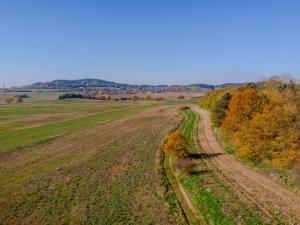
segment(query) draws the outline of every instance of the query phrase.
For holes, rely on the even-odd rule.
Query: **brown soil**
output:
[[[202,147],[206,153],[211,154],[222,153],[209,158],[218,174],[233,188],[240,199],[256,209],[258,211],[273,224],[300,224],[300,197],[295,193],[287,189],[270,178],[252,170],[241,163],[225,152],[222,146],[219,142],[212,129],[209,112],[206,111],[195,106],[193,110],[200,114],[200,129],[199,136]]]

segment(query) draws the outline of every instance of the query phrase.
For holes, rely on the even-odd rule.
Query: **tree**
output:
[[[279,77],[273,77],[269,80],[265,80],[256,84],[250,84],[236,90],[231,97],[224,94],[224,90],[216,90],[206,95],[202,104],[212,112],[212,118],[215,125],[221,124],[223,133],[226,138],[236,149],[239,156],[248,158],[254,161],[272,163],[275,167],[288,168],[292,167],[300,155],[300,85],[292,80],[283,80]],[[221,93],[223,95],[220,99]]]
[[[226,115],[232,95],[230,93],[226,92],[221,98],[219,101],[218,99],[215,105],[212,110],[212,119],[215,125],[215,126],[219,127],[224,119]]]
[[[151,95],[146,95],[144,98],[144,100],[151,100],[152,99]]]
[[[239,131],[243,127],[245,123],[247,123],[251,120],[254,113],[259,111],[261,108],[262,102],[263,104],[264,97],[259,95],[254,87],[242,87],[233,95],[231,99],[229,104],[227,113],[225,118],[222,124],[222,127],[225,132],[235,132]]]
[[[10,104],[13,103],[14,99],[11,97],[7,98],[6,97],[5,102],[6,104]]]
[[[188,154],[187,145],[183,135],[178,131],[175,131],[168,135],[167,140],[167,141],[163,146],[163,148],[166,153],[171,155],[175,155],[176,157],[183,158],[187,156]]]
[[[21,96],[17,96],[16,99],[15,103],[16,101],[17,105],[18,103],[22,103],[23,102],[23,98]]]
[[[133,95],[132,98],[132,100],[136,101],[139,100],[139,96],[137,95]]]
[[[60,95],[58,99],[60,100],[72,98],[82,98],[86,97],[79,93],[66,93],[62,95]]]
[[[155,98],[156,101],[161,101],[165,99],[161,96]]]
[[[298,117],[299,113],[299,109],[296,103],[295,96],[289,92],[282,93],[278,92],[272,92],[267,95],[269,100],[261,112],[254,115],[248,126],[241,130],[238,134],[238,139],[237,146],[239,149],[239,155],[260,161],[267,160],[271,161],[275,166],[287,168],[290,167],[297,158],[300,150],[300,134]]]

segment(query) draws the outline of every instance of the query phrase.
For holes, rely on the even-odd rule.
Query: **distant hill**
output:
[[[118,88],[127,87],[131,85],[126,84],[107,81],[99,79],[93,79],[87,78],[89,79],[69,80],[55,80],[47,82],[38,82],[31,85],[25,86],[26,88],[37,89],[75,89],[89,87],[89,88],[98,87],[105,87]]]
[[[182,89],[211,89],[220,88],[228,86],[239,86],[245,83],[227,83],[218,85],[202,84],[180,85],[174,85],[170,86],[166,85],[140,85],[121,83],[113,82],[99,79],[95,79],[87,78],[88,79],[68,80],[55,80],[47,82],[39,82],[29,85],[22,87],[29,89],[46,89],[69,90],[82,90],[86,88],[94,89],[101,88],[113,88],[126,90],[127,89],[150,90],[175,89],[173,88]]]

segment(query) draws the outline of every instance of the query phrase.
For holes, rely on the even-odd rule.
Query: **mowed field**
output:
[[[35,144],[54,138],[58,137],[72,131],[102,123],[113,121],[121,118],[125,116],[157,105],[159,103],[139,102],[114,102],[80,101],[44,101],[46,102],[31,103],[15,105],[5,105],[0,107],[0,153],[26,146]]]
[[[46,90],[41,90],[21,91],[14,91],[4,92],[2,89],[0,92],[0,104],[5,104],[5,99],[12,97],[14,98],[15,96],[20,95],[26,95],[27,97],[28,98],[23,98],[23,101],[26,102],[33,102],[42,101],[57,100],[59,96],[67,92],[63,91],[58,91],[60,90],[55,91],[51,91],[44,89]]]
[[[5,106],[0,109],[0,220],[0,224],[176,224],[181,220],[171,213],[164,200],[158,193],[163,191],[160,179],[156,172],[161,144],[168,131],[177,125],[181,117],[177,113],[178,106],[152,102],[133,102],[53,101],[54,102],[35,103]]]

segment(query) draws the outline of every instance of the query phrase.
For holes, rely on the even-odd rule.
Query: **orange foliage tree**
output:
[[[5,102],[6,104],[10,104],[13,103],[14,99],[11,97],[7,98],[6,97]]]
[[[167,142],[163,145],[163,149],[167,154],[174,155],[177,157],[182,158],[186,157],[188,154],[187,147],[186,147],[187,145],[183,135],[178,131],[175,131],[168,135],[167,140]]]
[[[222,127],[225,132],[236,132],[240,131],[242,127],[252,119],[254,113],[258,112],[261,108],[264,98],[264,97],[259,95],[255,87],[247,86],[248,87],[243,87],[238,90],[233,96],[230,101],[226,115],[225,119],[222,123]]]
[[[23,98],[21,96],[17,96],[15,102],[18,103],[22,103],[23,102]]]
[[[285,82],[277,77],[273,77],[272,79],[257,83],[254,85],[248,85],[240,88],[231,93],[233,97],[224,99],[217,97],[225,94],[226,89],[220,89],[207,94],[201,105],[211,111],[213,120],[216,127],[221,121],[221,126],[223,133],[226,138],[237,150],[238,155],[257,161],[269,162],[278,167],[287,168],[291,167],[300,157],[300,85],[292,81]]]
[[[239,148],[239,154],[259,161],[266,160],[270,160],[275,166],[289,168],[296,159],[300,151],[300,134],[298,117],[299,113],[299,109],[295,101],[295,97],[292,93],[286,92],[287,93],[271,92],[267,94],[269,101],[264,105],[263,109],[260,113],[256,113],[250,123],[239,132],[237,145]]]

